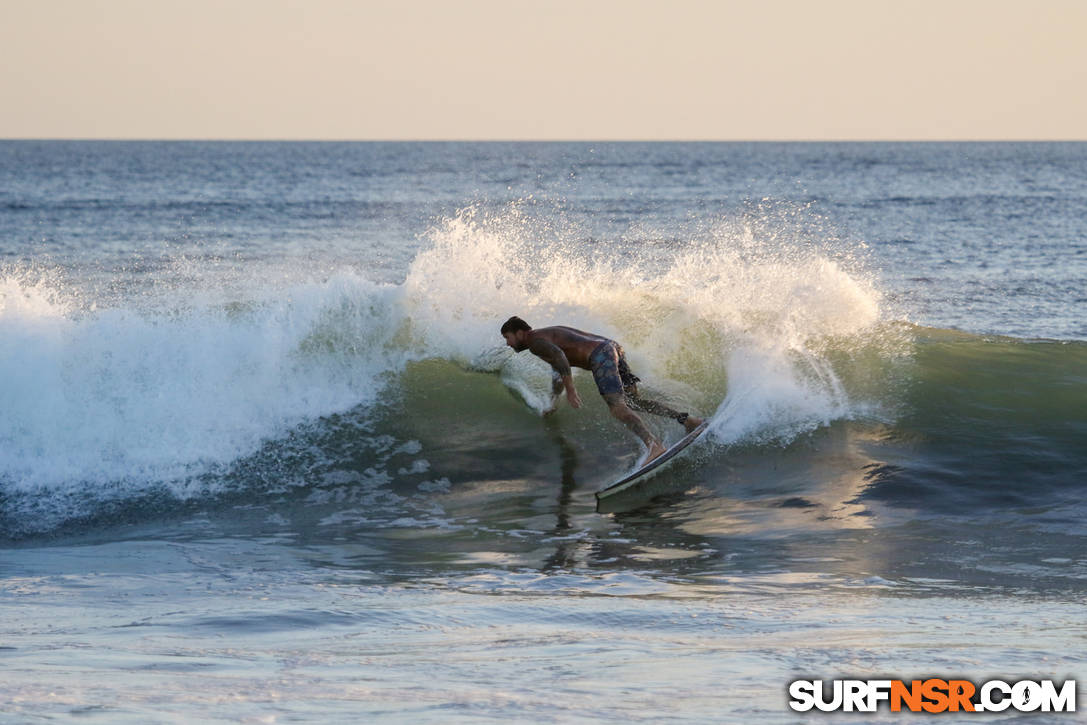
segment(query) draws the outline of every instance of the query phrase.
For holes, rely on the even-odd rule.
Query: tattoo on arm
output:
[[[556,345],[548,341],[540,339],[536,339],[529,343],[529,350],[534,354],[550,364],[562,377],[571,376],[571,367],[565,353]]]

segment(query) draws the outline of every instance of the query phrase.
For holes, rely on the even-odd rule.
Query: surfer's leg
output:
[[[603,396],[613,416],[624,424],[642,440],[649,450],[649,454],[645,461],[647,463],[661,454],[666,450],[659,440],[650,432],[648,428],[638,415],[628,407],[621,393],[610,393]]]
[[[656,401],[640,398],[637,389],[637,384],[640,380],[630,369],[621,348],[618,348],[616,358],[616,364],[617,372],[621,382],[627,405],[633,410],[673,419],[680,423],[688,433],[701,425],[702,420],[687,413],[682,413]]]
[[[631,409],[673,419],[680,423],[689,432],[700,426],[703,420],[685,412],[681,413],[659,402],[639,397],[636,385],[631,385],[625,391],[627,404]]]
[[[608,342],[600,345],[590,357],[590,366],[599,392],[607,404],[612,415],[623,423],[642,440],[649,450],[646,463],[660,455],[666,450],[659,440],[653,435],[639,416],[627,405],[623,380],[620,373],[621,356],[615,344]]]

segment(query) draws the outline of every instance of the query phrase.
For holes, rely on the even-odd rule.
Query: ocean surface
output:
[[[0,141],[0,722],[894,722],[924,720],[897,713],[801,716],[787,707],[792,679],[876,678],[1055,679],[1087,679],[1087,144],[244,143]],[[574,376],[585,406],[548,414],[550,373],[541,360],[505,349],[497,328],[514,313],[538,327],[563,323],[613,337],[624,346],[643,393],[711,420],[706,438],[643,490],[598,511],[594,493],[635,466],[641,444],[608,414],[587,372]],[[1009,713],[938,717],[942,723],[1017,719]],[[647,419],[667,442],[682,432],[670,419]],[[1034,723],[1083,721],[1080,714],[1023,717]]]

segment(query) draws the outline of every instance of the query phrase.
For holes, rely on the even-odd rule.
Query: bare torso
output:
[[[571,366],[589,370],[589,358],[593,351],[602,343],[611,341],[607,338],[566,326],[554,326],[530,330],[528,334],[529,340],[536,339],[542,339],[552,343],[562,350]]]

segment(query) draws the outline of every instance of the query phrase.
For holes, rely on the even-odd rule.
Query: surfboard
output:
[[[662,471],[672,462],[689,446],[701,437],[705,432],[708,426],[707,420],[671,446],[662,454],[647,464],[642,466],[615,482],[596,492],[597,501],[601,502],[614,495],[627,491]]]

